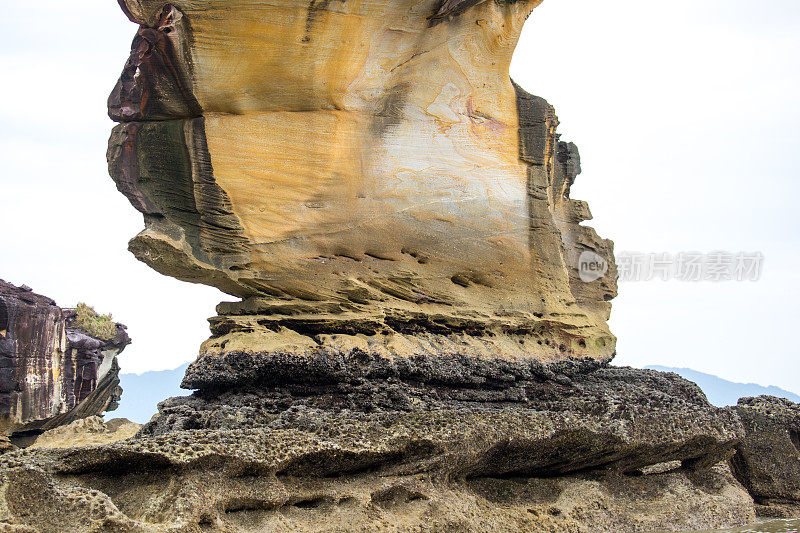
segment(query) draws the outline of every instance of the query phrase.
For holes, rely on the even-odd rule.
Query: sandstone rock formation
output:
[[[735,410],[743,424],[747,436],[736,447],[737,452],[731,463],[736,476],[752,495],[757,505],[757,511],[761,516],[780,517],[800,517],[800,405],[785,399],[769,396],[762,396],[755,398],[741,398]]]
[[[220,304],[199,357],[188,369],[183,384],[195,393],[161,402],[158,415],[129,440],[91,447],[17,450],[0,455],[0,526],[43,531],[282,531],[622,531],[703,529],[744,524],[755,520],[754,500],[732,474],[728,462],[748,435],[737,411],[712,407],[697,386],[673,374],[609,366],[616,344],[606,324],[616,287],[611,244],[581,223],[591,218],[586,204],[569,198],[581,162],[575,145],[560,141],[554,108],[512,83],[507,68],[522,25],[539,0],[386,0],[382,2],[259,0],[120,0],[128,18],[140,24],[128,62],[109,100],[110,116],[117,121],[107,150],[110,172],[118,187],[144,216],[146,229],[130,242],[131,252],[158,271],[181,279],[215,286],[242,300]],[[578,265],[584,253],[609,269],[605,276],[583,280]]]
[[[120,396],[117,356],[130,341],[123,325],[117,324],[115,336],[105,339],[95,338],[72,326],[73,310],[59,308],[52,299],[34,293],[27,287],[20,288],[0,280],[0,433],[19,436],[29,432],[39,432],[82,418],[115,409]]]
[[[259,354],[269,366],[323,352],[328,357],[370,356],[384,359],[463,356],[492,360],[611,358],[616,342],[605,325],[616,288],[615,269],[590,284],[580,281],[577,268],[580,252],[593,251],[613,266],[611,243],[580,223],[591,218],[586,204],[569,198],[570,187],[581,168],[576,147],[558,140],[556,112],[543,99],[532,96],[510,82],[508,68],[522,25],[538,1],[476,2],[390,0],[382,3],[196,0],[127,0],[121,3],[130,18],[141,25],[119,82],[109,98],[109,115],[119,122],[108,145],[109,170],[118,187],[144,215],[147,228],[130,242],[131,252],[158,271],[180,279],[212,285],[245,301],[221,305],[196,367],[222,364],[240,350]]]

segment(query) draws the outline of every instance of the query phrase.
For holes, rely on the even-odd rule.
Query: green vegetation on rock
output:
[[[112,340],[116,335],[117,331],[116,324],[112,318],[112,314],[106,314],[102,315],[96,312],[94,308],[82,302],[77,304],[75,317],[70,325],[74,328],[78,329],[89,335],[102,340]]]

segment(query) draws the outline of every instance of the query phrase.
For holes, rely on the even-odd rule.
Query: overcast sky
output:
[[[634,0],[545,0],[527,23],[512,66],[512,76],[528,91],[548,99],[558,110],[563,138],[579,145],[584,169],[571,195],[589,202],[596,219],[590,223],[621,252],[670,253],[697,251],[761,252],[764,256],[763,273],[758,282],[625,282],[613,303],[612,330],[619,337],[616,364],[685,366],[733,380],[777,385],[800,393],[800,366],[797,331],[800,314],[800,229],[797,216],[800,121],[800,3],[796,0],[675,0],[669,3]],[[25,283],[67,307],[84,300],[128,325],[134,342],[120,358],[124,372],[172,368],[195,357],[200,343],[208,336],[207,319],[225,296],[212,288],[188,284],[157,274],[126,252],[127,240],[143,229],[142,219],[109,179],[104,158],[111,125],[104,103],[124,64],[135,29],[112,0],[9,2],[0,23],[0,276],[16,285]]]

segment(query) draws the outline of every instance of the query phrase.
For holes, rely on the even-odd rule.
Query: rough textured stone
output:
[[[159,404],[159,415],[142,429],[142,435],[160,435],[190,429],[312,428],[327,439],[329,430],[339,435],[343,427],[351,427],[359,435],[380,432],[393,425],[394,432],[435,443],[453,434],[459,439],[451,446],[478,450],[481,444],[465,442],[471,437],[495,448],[494,474],[559,474],[601,467],[630,472],[656,464],[677,460],[694,468],[706,468],[730,457],[743,432],[736,414],[710,406],[697,386],[675,375],[624,368],[598,368],[594,364],[564,363],[554,370],[542,365],[549,373],[518,375],[501,371],[481,383],[413,381],[392,378],[375,380],[356,377],[336,383],[288,383],[195,392],[191,397],[173,398]]]
[[[122,418],[117,418],[104,422],[101,416],[90,416],[73,421],[68,424],[51,429],[37,436],[35,442],[26,448],[32,449],[47,448],[69,448],[81,446],[89,446],[107,444],[131,438],[140,430],[141,425]]]
[[[213,336],[202,348],[204,362],[234,350],[313,357],[318,347],[349,357],[362,352],[383,358],[450,355],[512,360],[609,359],[616,343],[606,324],[617,285],[611,243],[580,223],[591,218],[586,204],[569,198],[570,186],[581,169],[575,145],[560,141],[553,107],[512,84],[507,71],[522,25],[540,0],[510,2],[446,1],[319,2],[199,0],[127,0],[120,2],[130,19],[140,24],[129,59],[109,101],[109,115],[121,123],[113,130],[108,151],[109,170],[119,189],[144,216],[146,229],[129,243],[132,253],[159,272],[189,281],[208,284],[246,300],[220,306],[212,325]],[[605,277],[587,283],[578,279],[578,257],[592,251],[612,266]]]
[[[71,326],[74,310],[60,308],[51,299],[0,280],[0,432],[21,437],[26,433],[43,431],[71,421],[115,409],[121,393],[118,376],[119,368],[116,357],[130,341],[123,325],[118,324],[115,338],[102,340],[94,338]]]
[[[409,406],[388,392],[383,396],[373,385],[371,396],[389,398],[390,404],[369,408],[342,390],[253,390],[234,399],[227,393],[205,398],[173,399],[162,407],[162,414],[135,438],[105,446],[56,450],[21,450],[1,455],[0,520],[54,532],[68,524],[71,530],[148,531],[355,531],[624,531],[666,529],[702,529],[747,523],[755,519],[752,500],[730,474],[724,461],[744,433],[735,413],[710,406],[697,387],[673,374],[618,368],[586,369],[574,365],[528,385],[530,396],[526,401],[455,399],[452,391],[411,391]],[[195,429],[205,424],[215,429]]]
[[[762,396],[755,398],[742,398],[733,410],[739,415],[747,435],[736,448],[737,452],[731,462],[733,472],[754,498],[759,515],[775,517],[800,517],[800,405],[785,399],[769,396]]]

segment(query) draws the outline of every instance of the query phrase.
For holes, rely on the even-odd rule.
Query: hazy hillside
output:
[[[736,405],[739,398],[751,396],[770,395],[785,398],[800,403],[800,396],[796,394],[774,386],[767,387],[751,383],[738,383],[725,380],[716,376],[685,368],[675,368],[653,365],[646,368],[675,373],[698,384],[705,393],[708,399],[713,405],[720,406]]]
[[[106,413],[104,418],[126,418],[134,422],[141,423],[147,423],[157,411],[157,404],[168,397],[189,395],[191,391],[180,389],[179,385],[188,366],[188,363],[171,370],[146,372],[142,374],[120,374],[121,385],[124,390],[119,408],[115,411]]]

